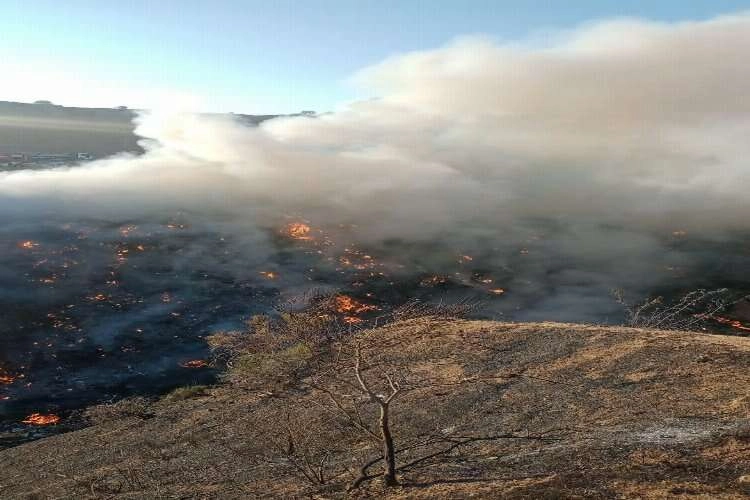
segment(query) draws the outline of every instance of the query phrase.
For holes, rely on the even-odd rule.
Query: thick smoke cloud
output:
[[[411,238],[456,232],[458,224],[473,219],[492,229],[522,217],[558,217],[617,222],[633,227],[681,227],[698,230],[744,229],[749,201],[743,190],[750,178],[746,162],[750,148],[750,102],[747,85],[750,80],[750,15],[735,15],[702,22],[660,24],[637,21],[603,22],[569,33],[553,45],[541,48],[519,44],[501,45],[485,39],[464,39],[440,49],[397,56],[359,72],[355,81],[380,97],[313,119],[299,117],[274,119],[253,130],[226,118],[153,114],[140,117],[138,130],[149,150],[143,157],[110,159],[70,170],[3,174],[0,191],[5,198],[57,200],[71,209],[92,210],[175,206],[181,208],[228,210],[252,218],[297,211],[332,222],[356,222],[378,238],[395,236]]]

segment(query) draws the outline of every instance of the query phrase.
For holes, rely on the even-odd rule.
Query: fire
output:
[[[424,287],[432,287],[445,284],[448,282],[448,278],[444,276],[436,275],[426,278],[422,279],[419,284],[419,286]]]
[[[273,280],[279,277],[278,273],[271,271],[261,271],[259,274],[270,280]]]
[[[208,366],[208,362],[205,360],[201,359],[197,359],[195,360],[190,360],[180,364],[180,366],[181,366],[185,368],[203,368]]]
[[[47,414],[33,413],[21,422],[27,424],[40,426],[47,425],[54,425],[60,422],[60,416],[53,414]]]
[[[6,374],[0,374],[0,384],[5,385],[9,385],[13,383],[16,379],[14,376]]]
[[[20,247],[24,249],[33,249],[39,246],[39,243],[29,240],[18,243]]]
[[[337,312],[342,313],[350,313],[359,314],[370,311],[378,310],[377,306],[366,304],[346,295],[337,295],[335,298],[335,307]]]
[[[314,239],[311,234],[311,227],[305,223],[299,222],[295,222],[293,223],[289,223],[285,228],[284,232],[290,237],[297,240],[310,240]]]
[[[750,332],[750,326],[743,324],[741,321],[719,316],[711,316],[711,319],[721,324],[724,324],[736,329]]]
[[[364,320],[357,315],[380,309],[377,306],[366,304],[351,297],[346,295],[337,295],[334,299],[334,307],[337,313],[342,314],[342,322],[349,324],[355,324],[362,323]]]
[[[501,288],[492,288],[494,289],[489,289],[488,292],[495,295],[501,295],[505,293],[505,290]]]
[[[136,225],[128,225],[123,227],[122,227],[119,232],[120,232],[121,236],[125,237],[129,236],[131,232],[132,232],[138,229]]]

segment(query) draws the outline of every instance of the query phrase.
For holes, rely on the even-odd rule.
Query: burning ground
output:
[[[236,222],[182,213],[159,222],[137,221],[115,224],[94,220],[14,226],[4,250],[2,345],[0,388],[6,444],[70,428],[77,421],[70,412],[90,404],[136,394],[158,394],[179,385],[211,382],[215,376],[204,337],[218,331],[239,329],[250,314],[267,312],[314,289],[334,293],[335,313],[354,330],[369,325],[396,305],[415,299],[431,302],[481,301],[477,315],[509,319],[558,318],[597,322],[623,322],[623,309],[610,294],[610,288],[625,285],[633,297],[648,292],[674,296],[699,287],[729,287],[739,293],[747,283],[725,270],[748,272],[732,262],[745,265],[743,245],[736,249],[669,233],[661,239],[665,252],[650,278],[656,287],[648,289],[608,269],[607,264],[557,253],[558,238],[540,232],[520,242],[506,241],[493,248],[456,248],[442,240],[430,245],[396,241],[364,246],[357,244],[352,227],[338,226],[323,228],[306,219],[282,217],[277,225],[255,233],[238,231]],[[750,318],[739,307],[704,323],[708,330],[744,335]],[[571,302],[566,309],[558,301],[574,297],[599,304],[588,311]],[[720,261],[700,260],[704,253],[715,254],[723,252]],[[554,273],[549,264],[564,261]]]

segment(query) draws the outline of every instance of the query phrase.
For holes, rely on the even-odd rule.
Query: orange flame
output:
[[[47,414],[33,413],[21,422],[27,424],[40,426],[49,425],[54,425],[60,422],[60,416],[53,414]]]
[[[378,310],[377,306],[366,304],[346,295],[337,295],[335,298],[335,308],[338,313],[348,313],[359,314],[370,311]]]
[[[432,287],[440,285],[447,283],[448,279],[446,276],[435,275],[430,277],[422,279],[419,285],[422,287]]]
[[[297,240],[310,240],[314,239],[311,234],[311,227],[305,223],[299,222],[295,222],[293,223],[289,223],[285,228],[284,232],[290,237]]]
[[[29,240],[27,240],[19,243],[19,247],[26,249],[33,249],[39,246],[39,243]]]
[[[494,289],[489,289],[488,292],[495,295],[501,295],[505,293],[505,290],[501,288],[492,288]]]
[[[736,329],[750,332],[750,326],[743,324],[741,321],[719,316],[711,316],[711,319],[721,324],[724,324]]]

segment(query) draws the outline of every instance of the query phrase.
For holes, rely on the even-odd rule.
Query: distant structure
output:
[[[315,111],[311,110],[304,110],[300,112],[301,115],[306,116],[316,116],[317,113]]]

